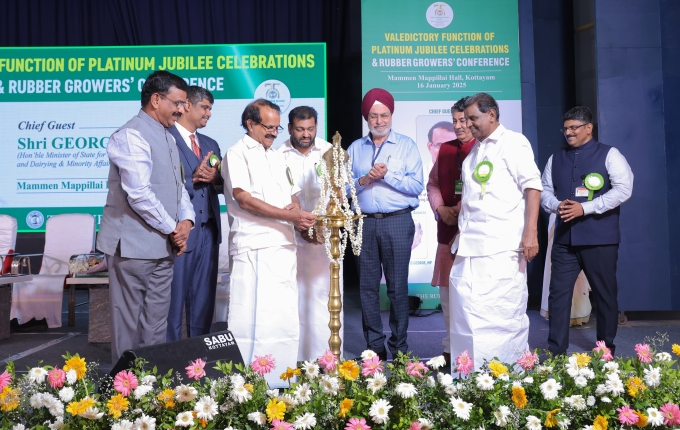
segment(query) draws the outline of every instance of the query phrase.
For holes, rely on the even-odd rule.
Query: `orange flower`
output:
[[[254,388],[252,384],[247,384],[247,383],[242,386],[248,391],[248,392],[253,393]]]
[[[607,430],[608,428],[608,422],[606,418],[601,415],[598,415],[595,419],[593,423],[593,430]]]
[[[353,405],[354,401],[351,399],[344,398],[341,402],[340,405],[338,416],[342,418],[344,418],[350,410]]]
[[[285,381],[291,379],[295,376],[300,375],[300,369],[296,368],[292,370],[289,366],[286,371],[282,374],[281,373],[280,379]]]
[[[339,374],[344,378],[351,381],[356,379],[359,375],[360,371],[359,365],[353,360],[347,360],[340,365],[339,370]]]
[[[116,394],[109,399],[107,403],[108,413],[111,416],[116,419],[121,417],[123,411],[127,410],[129,406],[129,402],[127,398],[126,398],[120,394]]]
[[[17,408],[19,404],[20,394],[20,389],[13,389],[9,386],[5,386],[0,393],[0,411],[7,412],[11,411]]]
[[[546,417],[545,423],[544,423],[546,427],[551,428],[557,425],[558,423],[557,419],[555,417],[556,414],[560,412],[561,409],[556,409],[549,412]]]
[[[524,408],[527,405],[528,401],[523,387],[512,387],[512,400],[516,407],[520,409]]]
[[[172,408],[175,404],[174,397],[174,390],[172,389],[164,389],[157,397],[157,399],[164,404],[165,408],[168,409]]]
[[[644,428],[648,423],[648,419],[647,415],[637,411],[633,411],[639,418],[638,422],[635,425],[639,428]]]
[[[68,359],[65,363],[63,370],[67,372],[70,370],[74,370],[77,376],[77,380],[81,380],[84,376],[87,370],[86,363],[84,359],[76,355]]]

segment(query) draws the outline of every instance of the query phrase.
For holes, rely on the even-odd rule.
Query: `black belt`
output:
[[[369,218],[373,218],[380,219],[389,217],[408,213],[413,211],[413,208],[409,207],[404,209],[388,213],[366,213],[362,214]]]

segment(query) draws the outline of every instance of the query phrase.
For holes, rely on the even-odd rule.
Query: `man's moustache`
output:
[[[264,136],[266,137],[264,138],[271,139],[276,139],[276,136],[269,134],[268,134]]]

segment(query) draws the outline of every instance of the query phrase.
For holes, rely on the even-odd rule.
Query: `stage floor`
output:
[[[112,367],[109,344],[94,344],[88,342],[88,291],[78,290],[76,294],[76,324],[72,327],[67,326],[67,295],[64,296],[63,327],[42,331],[12,332],[8,339],[0,340],[0,363],[10,359],[15,361],[17,371],[25,371],[41,362],[45,365],[53,365],[62,363],[62,355],[67,352],[78,353],[88,361],[99,361],[101,373],[108,373]],[[634,349],[635,344],[645,342],[645,338],[659,337],[659,334],[667,334],[670,340],[664,345],[663,350],[670,352],[671,343],[680,343],[680,312],[669,312],[627,312],[628,322],[624,325],[620,325],[616,339],[617,355],[629,356],[635,354]],[[421,315],[430,316],[412,316],[409,323],[408,344],[413,353],[424,360],[441,354],[443,350],[441,342],[445,334],[442,312],[422,311]],[[348,290],[344,300],[344,334],[343,349],[345,358],[358,357],[365,348],[361,323],[361,314],[358,291]],[[570,334],[571,345],[569,352],[586,351],[592,349],[595,343],[595,318],[593,314],[589,323],[580,327],[572,328]],[[530,348],[547,348],[548,322],[539,314],[538,310],[528,310],[530,323]],[[389,337],[388,311],[381,312],[386,333]]]

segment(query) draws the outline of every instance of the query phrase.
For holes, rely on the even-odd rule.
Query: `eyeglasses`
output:
[[[576,126],[564,127],[559,129],[561,133],[565,133],[568,131],[574,132],[575,131],[582,127],[583,127],[589,124],[590,123],[586,123]]]
[[[268,132],[271,133],[276,132],[277,134],[283,130],[284,128],[281,126],[266,126],[263,124],[261,123],[257,123],[261,126]]]
[[[166,99],[175,105],[176,109],[177,108],[183,107],[182,108],[186,107],[187,102],[185,101],[175,101],[167,97],[166,95],[158,93],[158,94],[161,98]]]
[[[372,113],[368,115],[368,119],[371,120],[376,120],[379,118],[383,120],[387,120],[390,118],[391,114],[387,113],[380,114],[380,115],[373,113]]]

